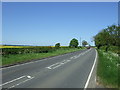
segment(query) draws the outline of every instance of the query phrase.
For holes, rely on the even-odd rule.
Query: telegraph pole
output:
[[[80,47],[81,45],[81,36],[80,38]]]

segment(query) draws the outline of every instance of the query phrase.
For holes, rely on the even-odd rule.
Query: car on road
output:
[[[86,48],[89,49],[90,49],[90,45],[89,47]]]

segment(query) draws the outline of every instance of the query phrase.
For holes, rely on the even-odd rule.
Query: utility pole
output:
[[[81,43],[81,36],[80,39],[80,46],[82,46]]]

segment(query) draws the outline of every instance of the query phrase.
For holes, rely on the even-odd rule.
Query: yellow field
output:
[[[59,46],[62,47],[69,47],[67,46]],[[54,47],[56,46],[52,46],[50,47]]]
[[[0,45],[0,48],[27,48],[40,47],[56,47],[54,46],[10,46],[4,45]],[[67,46],[59,46],[62,47],[69,47]]]
[[[8,46],[0,45],[0,48],[23,48],[23,46]]]

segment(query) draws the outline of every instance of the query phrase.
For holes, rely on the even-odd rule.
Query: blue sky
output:
[[[81,36],[81,40],[85,40],[89,42],[92,46],[95,43],[91,42],[93,36],[97,34],[99,31],[108,26],[113,24],[117,24],[118,22],[118,7],[117,2],[67,2],[20,2],[12,3],[4,2],[2,7],[2,18],[3,16],[2,26],[3,30],[2,31],[3,40],[3,44],[10,44],[29,45],[38,45],[45,46],[54,45],[59,42],[62,46],[65,45],[69,45],[70,40],[74,38],[75,38],[79,40]]]

